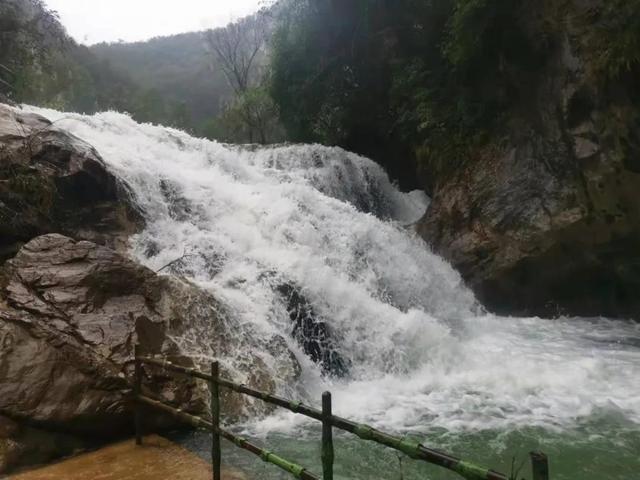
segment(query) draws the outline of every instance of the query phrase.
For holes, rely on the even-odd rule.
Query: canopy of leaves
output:
[[[513,111],[532,101],[531,94],[553,52],[554,30],[567,32],[565,26],[538,19],[556,9],[571,13],[556,16],[571,19],[581,12],[588,27],[581,35],[607,75],[616,75],[638,62],[640,35],[640,0],[596,1],[597,8],[585,9],[584,3],[567,0],[288,0],[274,38],[271,94],[279,105],[282,120],[293,140],[338,144],[376,158],[398,177],[407,171],[416,176],[411,160],[418,152],[452,166],[467,156],[467,151],[507,123]],[[390,152],[402,152],[394,157]]]

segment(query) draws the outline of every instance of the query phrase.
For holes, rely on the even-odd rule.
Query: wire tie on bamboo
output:
[[[397,446],[398,450],[410,457],[415,459],[421,457],[420,453],[421,443],[411,437],[405,436],[398,442]]]
[[[486,469],[465,461],[460,461],[454,466],[454,471],[455,471],[464,477],[469,480],[485,480],[489,475],[489,470]]]

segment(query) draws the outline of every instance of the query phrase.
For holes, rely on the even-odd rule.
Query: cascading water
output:
[[[256,337],[258,345],[266,345],[281,337],[296,357],[303,370],[296,385],[278,384],[281,391],[313,402],[325,388],[333,391],[335,413],[396,432],[412,432],[430,444],[509,470],[511,455],[540,447],[554,457],[554,479],[640,479],[640,325],[603,319],[572,319],[502,318],[484,313],[457,273],[413,234],[410,225],[423,214],[429,201],[422,193],[400,193],[375,163],[340,149],[317,146],[287,146],[259,149],[227,146],[191,137],[176,130],[138,124],[123,114],[105,113],[90,117],[31,108],[95,146],[113,172],[129,185],[146,220],[146,228],[132,239],[131,253],[147,266],[185,275],[220,298],[236,330]],[[283,412],[246,426],[247,434],[267,436],[294,457],[313,466],[318,453],[315,432],[305,419]],[[343,448],[354,453],[336,466],[341,478],[398,478],[396,457],[343,437]],[[404,478],[451,478],[431,467],[405,467]],[[192,338],[182,342],[189,354],[200,355],[207,351]],[[280,355],[266,348],[260,357],[275,371]],[[233,372],[243,351],[222,359],[226,369]],[[305,349],[304,332],[314,332],[323,338]],[[265,471],[259,478],[278,478]],[[312,316],[307,325],[299,316]]]

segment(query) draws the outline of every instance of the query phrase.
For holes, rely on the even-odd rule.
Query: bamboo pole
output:
[[[220,436],[232,442],[237,446],[258,456],[265,462],[270,463],[276,466],[302,480],[320,480],[320,478],[309,472],[303,467],[297,464],[290,462],[267,450],[261,448],[249,442],[245,439],[223,429],[219,427],[218,431]],[[189,414],[164,403],[142,395],[139,395],[139,401],[157,409],[164,411],[171,414],[196,428],[203,428],[207,430],[214,430],[213,424],[199,417]]]
[[[365,424],[361,424],[333,415],[330,420],[333,427],[355,434],[362,439],[372,441],[404,453],[411,458],[421,460],[453,471],[468,480],[509,480],[508,476],[496,471],[482,467],[447,454],[424,446],[418,442],[405,437],[399,437],[385,433]],[[218,384],[233,391],[250,396],[291,411],[323,422],[323,416],[321,411],[298,402],[293,402],[286,399],[231,382],[227,380],[219,379]],[[146,363],[205,380],[211,381],[212,377],[194,368],[178,366],[168,361],[144,357],[140,360]]]
[[[142,364],[139,355],[139,346],[136,344],[134,348],[135,375],[134,384],[134,417],[135,429],[136,445],[142,445],[142,416],[141,405],[137,398],[141,395],[142,385]]]
[[[219,379],[219,363],[216,361],[211,363],[211,375],[212,379],[210,383],[211,405],[211,415],[213,428],[211,429],[212,435],[212,451],[211,451],[213,470],[213,480],[221,480],[221,451],[220,436],[219,432],[220,428],[220,403],[218,379]]]
[[[549,472],[548,457],[544,453],[540,452],[531,452],[530,455],[533,475],[531,480],[550,480]]]
[[[333,474],[334,452],[332,433],[332,409],[331,392],[324,392],[322,396],[322,451],[321,455],[323,468],[323,480],[333,480]]]

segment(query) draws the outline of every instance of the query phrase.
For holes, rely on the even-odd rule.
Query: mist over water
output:
[[[238,335],[250,334],[262,345],[282,337],[303,368],[296,385],[278,383],[279,392],[318,404],[322,390],[332,390],[335,413],[391,431],[416,434],[453,447],[474,450],[461,439],[469,437],[489,448],[483,432],[498,432],[489,437],[514,435],[527,429],[560,435],[558,442],[570,442],[561,435],[585,428],[585,438],[604,442],[605,448],[630,448],[626,432],[640,431],[640,324],[603,319],[569,319],[507,318],[486,314],[454,270],[413,233],[411,225],[423,215],[429,201],[421,192],[401,193],[389,181],[382,169],[372,161],[336,148],[303,145],[260,148],[232,147],[191,137],[173,129],[137,124],[125,115],[109,112],[90,117],[31,108],[96,147],[110,169],[130,187],[147,223],[145,229],[132,239],[131,254],[155,271],[181,258],[165,271],[186,276],[213,293],[221,300]],[[292,336],[293,327],[280,286],[292,285],[312,307],[316,318],[328,325],[333,348],[350,366],[344,378],[325,376]],[[245,427],[252,435],[299,435],[311,428],[303,417],[280,412]],[[257,354],[273,370],[283,359],[266,349],[260,352],[238,352],[220,360],[228,373],[242,382],[238,361],[244,354]],[[183,340],[183,347],[194,356],[212,355],[195,337]]]

